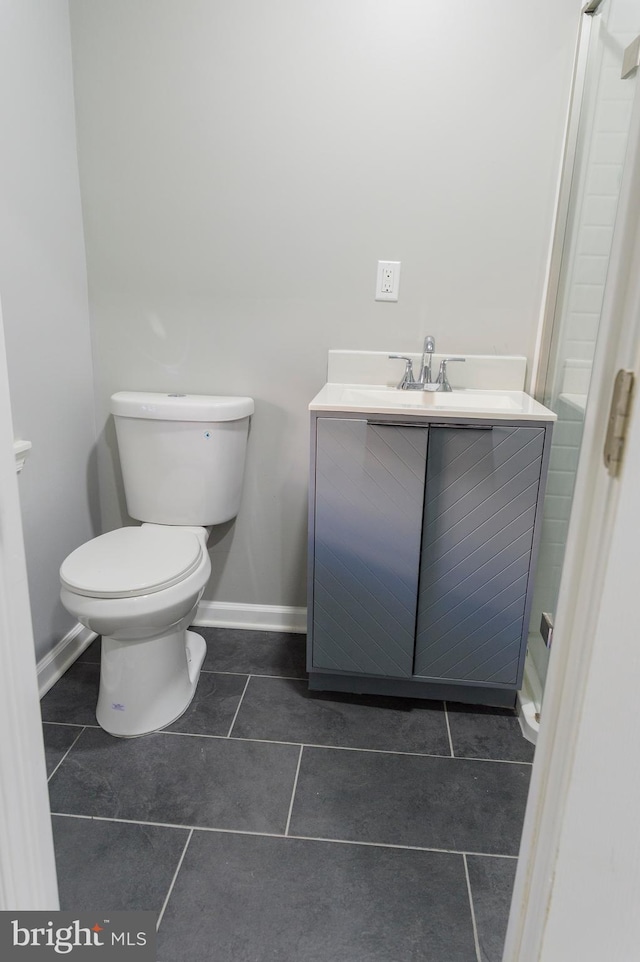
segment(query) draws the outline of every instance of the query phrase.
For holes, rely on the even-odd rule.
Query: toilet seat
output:
[[[174,585],[188,577],[200,564],[203,552],[202,544],[194,533],[180,528],[143,525],[138,527],[125,527],[102,535],[80,546],[69,555],[61,566],[60,575],[63,586],[74,593],[95,598],[122,598],[139,596],[157,592]]]

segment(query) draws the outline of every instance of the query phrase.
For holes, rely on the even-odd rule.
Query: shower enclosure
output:
[[[570,112],[545,315],[534,391],[536,398],[558,414],[551,453],[529,639],[525,685],[521,706],[527,706],[525,728],[534,741],[552,640],[552,627],[561,579],[567,533],[591,379],[592,364],[599,347],[600,317],[607,281],[634,99],[636,94],[640,36],[640,0],[594,0],[584,8]]]

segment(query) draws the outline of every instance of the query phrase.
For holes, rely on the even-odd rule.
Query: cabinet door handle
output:
[[[474,424],[467,422],[431,422],[428,427],[435,428],[453,428],[457,430],[468,430],[489,431],[493,430],[494,425],[490,424]]]
[[[426,429],[431,426],[429,423],[422,423],[398,421],[388,421],[367,419],[367,424],[373,426],[403,427],[404,428],[417,428]]]
[[[493,430],[494,425],[490,424],[474,424],[466,422],[438,422],[428,421],[424,423],[399,421],[388,421],[367,419],[367,424],[373,426],[382,426],[429,429],[430,428],[454,428],[458,430],[483,430],[488,431]]]

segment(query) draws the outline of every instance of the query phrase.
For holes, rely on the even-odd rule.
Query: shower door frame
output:
[[[561,273],[566,234],[571,211],[572,188],[579,146],[581,112],[587,76],[589,45],[593,22],[593,16],[604,0],[594,0],[583,8],[575,51],[573,77],[570,91],[568,112],[553,228],[553,238],[549,256],[545,296],[529,387],[529,392],[542,403],[550,365],[555,329],[555,318],[560,292]]]
[[[561,433],[566,427],[575,428],[581,418],[574,413],[575,423],[567,424],[566,408],[554,403],[557,355],[563,356],[568,293],[575,284],[574,273],[577,254],[576,230],[582,231],[589,157],[597,131],[596,110],[600,109],[597,89],[601,81],[600,66],[594,74],[590,59],[594,40],[598,43],[601,57],[603,41],[598,32],[601,8],[606,6],[607,0],[592,0],[583,7],[579,26],[556,207],[543,307],[528,390],[538,401],[552,408],[559,416],[557,437],[552,448],[551,465],[553,469],[558,444],[562,456],[562,446],[567,440]],[[529,645],[525,675],[525,694],[519,702],[522,723],[525,728],[527,715],[523,708],[526,703],[530,718],[537,712],[531,740],[536,742],[549,654],[542,639],[541,616],[544,610],[557,619],[557,594],[564,564],[564,559],[551,561],[561,547],[571,507],[551,510],[552,498],[546,502],[539,565],[555,564],[553,579],[546,568],[548,581],[540,574],[529,627]],[[575,472],[580,450],[580,441],[570,452],[574,462],[563,467]],[[562,533],[547,534],[547,510]],[[565,488],[557,488],[553,470],[554,484],[549,484],[547,495],[567,494]],[[592,391],[598,372],[596,364],[589,373]],[[625,199],[619,192],[617,208],[619,214]],[[607,331],[602,329],[602,339],[606,338]],[[626,162],[631,162],[629,149]],[[588,356],[578,353],[577,358]],[[609,259],[614,255],[611,247]]]

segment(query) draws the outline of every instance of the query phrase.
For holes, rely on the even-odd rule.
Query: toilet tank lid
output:
[[[209,422],[237,420],[251,415],[255,411],[253,398],[236,396],[216,396],[185,394],[153,393],[121,391],[112,395],[110,408],[112,414],[122,417],[159,420],[194,421],[204,421]]]

